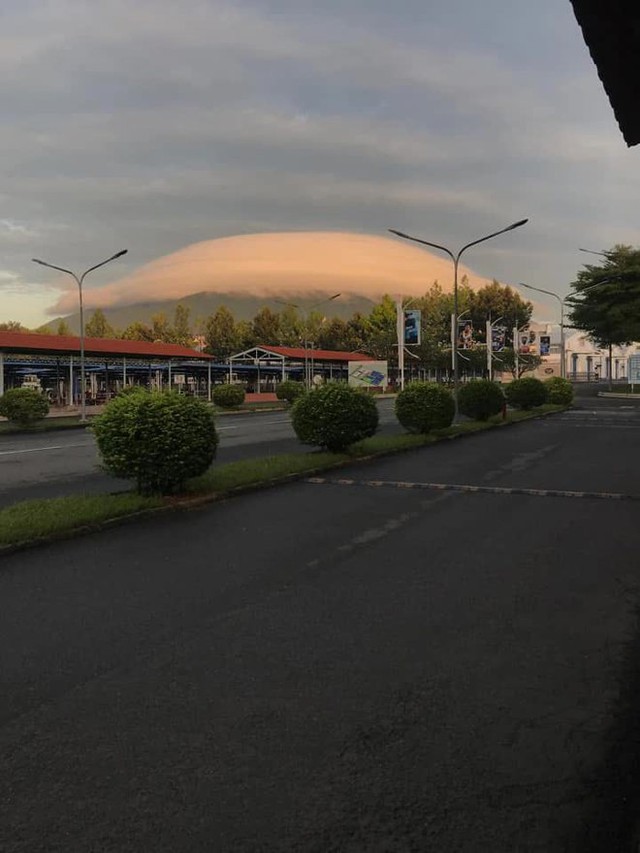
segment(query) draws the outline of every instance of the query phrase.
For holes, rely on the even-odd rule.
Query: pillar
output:
[[[209,360],[207,364],[207,399],[210,403],[212,399],[212,375],[211,360]]]
[[[4,393],[4,353],[0,350],[0,398]]]
[[[69,397],[69,405],[73,406],[75,403],[74,382],[73,371],[73,355],[70,355],[69,368],[69,380],[70,384]]]

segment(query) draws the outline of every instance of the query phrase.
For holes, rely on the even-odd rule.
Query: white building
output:
[[[640,352],[640,344],[634,343],[628,346],[613,346],[612,351],[611,366],[609,362],[609,347],[600,348],[583,332],[576,332],[565,339],[566,376],[570,379],[594,380],[601,379],[625,380],[627,376],[627,365],[629,356]]]

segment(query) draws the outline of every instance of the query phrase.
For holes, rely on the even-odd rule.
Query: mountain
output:
[[[198,320],[206,318],[222,305],[226,306],[237,320],[251,320],[265,305],[275,312],[283,311],[285,306],[275,298],[261,297],[248,294],[199,292],[178,299],[162,300],[105,308],[104,313],[109,324],[116,330],[123,330],[129,325],[135,322],[150,324],[153,314],[163,313],[171,320],[177,305],[181,304],[189,308],[192,325],[196,325]],[[317,310],[329,317],[338,317],[347,320],[356,312],[368,314],[376,301],[363,296],[343,294],[339,299],[318,306]],[[64,320],[73,333],[79,333],[79,312],[63,316],[59,316],[40,327],[38,331],[55,333],[59,321]],[[290,302],[300,306],[300,313],[308,311],[316,304],[328,298],[325,292],[307,293],[303,296],[290,298]],[[93,312],[93,308],[85,309],[85,324],[89,319]]]

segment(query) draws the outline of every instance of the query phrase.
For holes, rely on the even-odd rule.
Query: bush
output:
[[[470,381],[459,387],[458,400],[459,411],[466,416],[475,420],[484,421],[501,412],[505,404],[505,396],[500,386],[494,382],[487,380]]]
[[[245,390],[241,385],[233,384],[222,384],[214,387],[213,394],[213,400],[214,404],[222,408],[237,408],[243,404],[245,397]]]
[[[49,411],[49,404],[47,399],[41,392],[28,388],[15,388],[7,391],[0,399],[0,415],[12,422],[22,427],[27,427],[46,417]]]
[[[572,403],[574,394],[573,387],[569,380],[559,377],[551,377],[544,382],[548,402],[557,405],[569,405]]]
[[[427,433],[434,430],[448,428],[453,421],[455,413],[455,403],[452,393],[444,387],[436,383],[422,382],[413,382],[398,394],[395,405],[395,411],[399,421],[406,430],[413,433]]]
[[[92,426],[103,461],[103,467],[114,476],[135,481],[140,494],[169,494],[177,492],[188,479],[204,473],[212,463],[218,442],[213,413],[205,403],[195,398],[172,393],[151,392],[120,395],[107,405],[103,413],[95,419]]]
[[[147,393],[147,388],[139,385],[131,384],[132,385],[127,385],[120,389],[117,396],[128,396],[132,394],[139,393]]]
[[[277,399],[293,403],[301,396],[304,394],[305,390],[304,384],[297,381],[287,380],[276,385],[276,393]]]
[[[327,384],[311,391],[298,398],[292,409],[292,425],[300,441],[306,444],[325,448],[333,452],[338,452],[363,439],[375,434],[378,424],[378,411],[375,399],[345,384]]]
[[[527,410],[544,404],[547,400],[547,392],[544,383],[540,380],[533,377],[525,377],[510,382],[506,387],[506,397],[509,404],[514,408]]]

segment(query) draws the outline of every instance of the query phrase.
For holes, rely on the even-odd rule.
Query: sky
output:
[[[4,0],[0,13],[0,320],[17,319],[29,326],[44,322],[67,292],[59,274],[31,263],[33,256],[80,271],[126,247],[129,254],[87,278],[88,295],[121,279],[133,281],[137,269],[196,243],[241,235],[334,232],[382,236],[390,226],[454,248],[527,216],[529,225],[466,253],[465,261],[479,276],[511,283],[522,281],[563,294],[584,260],[577,247],[604,249],[618,242],[636,243],[637,201],[640,196],[640,149],[626,149],[568,0],[291,0],[102,0]]]

